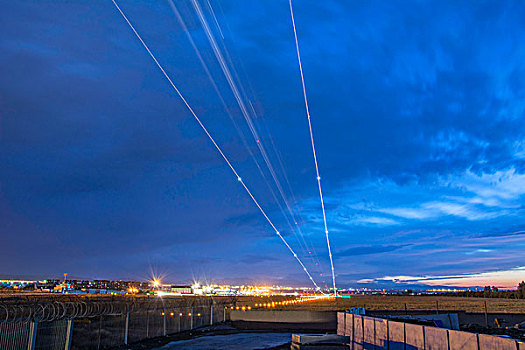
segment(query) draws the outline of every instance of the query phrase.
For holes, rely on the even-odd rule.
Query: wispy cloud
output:
[[[492,285],[505,288],[515,288],[519,282],[525,279],[525,266],[520,266],[512,269],[465,274],[436,276],[386,276],[381,278],[369,279],[361,279],[358,283],[373,283],[383,281],[387,281],[402,284],[411,284],[435,286],[466,287],[470,287]]]
[[[493,174],[475,174],[469,170],[459,175],[443,177],[438,177],[436,183],[427,185],[428,192],[421,196],[417,195],[426,184],[422,183],[401,185],[388,181],[376,184],[376,188],[370,187],[371,191],[381,191],[383,197],[365,206],[361,203],[352,204],[348,207],[360,211],[361,218],[354,222],[374,222],[388,224],[399,223],[393,217],[409,220],[434,220],[449,216],[472,221],[489,220],[502,216],[518,214],[522,204],[521,198],[525,192],[525,174],[521,174],[512,168],[505,171],[500,171]],[[377,214],[386,214],[392,218],[378,217]],[[352,193],[351,188],[344,193]],[[403,201],[404,197],[410,201]],[[391,205],[392,201],[397,205]],[[367,213],[368,217],[362,214]]]
[[[383,253],[395,251],[403,248],[409,245],[407,244],[403,244],[399,245],[380,245],[372,246],[374,245],[362,246],[356,246],[337,252],[336,257],[338,258],[345,257],[349,257],[363,255],[370,255]]]

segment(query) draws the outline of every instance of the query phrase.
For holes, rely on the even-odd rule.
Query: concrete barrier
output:
[[[337,321],[337,317],[335,312],[313,311],[262,311],[256,310],[248,311],[232,310],[230,313],[230,317],[231,321],[259,322],[282,323],[317,323],[330,322],[332,323]]]
[[[338,317],[339,322],[343,322],[345,327],[338,327],[339,331],[348,337],[349,349],[356,350],[377,350],[381,349],[396,350],[491,350],[525,350],[525,343],[508,338],[460,331],[388,320],[374,317],[347,314],[343,317]]]
[[[425,326],[424,328],[425,342],[425,346],[426,350],[449,350],[448,333],[447,329]]]
[[[343,312],[338,312],[337,315],[337,334],[340,335],[345,335],[345,331],[346,327],[345,322],[346,324],[346,319],[345,315],[347,315]]]
[[[479,350],[495,350],[493,349],[502,350],[517,350],[517,342],[512,339],[493,336],[489,335],[479,334],[478,337],[479,346]]]
[[[401,322],[388,321],[388,350],[405,350],[405,327],[404,329],[405,324]]]
[[[358,315],[353,315],[354,320],[353,345],[353,350],[363,350],[364,348],[364,334],[363,321],[363,317]]]
[[[303,334],[292,334],[292,342],[299,344],[348,344],[348,338],[344,336],[340,335],[327,334],[323,335],[313,334],[315,335]]]
[[[420,325],[405,323],[405,341],[406,345],[405,350],[425,350],[424,328]]]
[[[363,332],[364,330],[363,344],[366,349],[373,349],[375,344],[376,344],[375,335],[375,319],[371,317],[364,316],[363,319]]]
[[[353,339],[354,329],[353,331],[354,315],[352,314],[346,314],[345,325],[345,333],[344,335],[349,337],[349,340],[350,344],[352,343],[354,338]]]
[[[376,349],[388,349],[388,321],[384,319],[375,318],[375,339]]]
[[[474,350],[478,350],[478,339],[477,334],[452,330],[448,330],[449,338],[449,343],[450,349]]]
[[[444,328],[456,330],[459,330],[459,321],[458,314],[454,313],[448,313],[446,314],[436,314],[422,315],[418,314],[410,315],[398,315],[395,317],[399,320],[403,319],[410,320],[432,321],[436,327],[440,328]]]

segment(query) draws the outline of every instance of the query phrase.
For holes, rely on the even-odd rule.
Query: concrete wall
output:
[[[384,319],[380,319],[376,318],[375,321],[375,344],[381,348],[386,348],[388,345],[388,321]]]
[[[479,334],[478,337],[479,350],[491,350],[495,349],[502,350],[517,350],[517,342],[511,339],[492,336],[489,335]]]
[[[354,321],[354,315],[351,314],[341,313],[345,315],[345,332],[344,334],[349,337],[349,342],[352,343],[353,343],[354,339],[354,329],[353,325]]]
[[[346,326],[346,318],[344,313],[337,313],[337,334],[344,334]]]
[[[525,350],[525,344],[512,339],[493,336],[419,325],[365,316],[342,313],[338,313],[338,322],[343,322],[344,326],[338,325],[338,334],[348,336],[350,340],[349,348],[353,350],[377,349],[400,350],[454,350],[458,349],[467,350]]]
[[[459,324],[476,324],[481,326],[485,326],[485,313],[472,313],[454,310],[439,310],[439,314],[457,314],[458,316]],[[367,314],[374,317],[395,316],[400,316],[409,315],[421,317],[421,315],[431,315],[436,313],[436,310],[410,310],[406,311],[402,310],[367,310]],[[525,321],[525,313],[520,314],[512,313],[513,314],[505,313],[488,313],[487,316],[488,326],[495,326],[494,318],[496,318],[503,322],[507,326],[514,326],[514,325]]]
[[[409,323],[405,323],[405,339],[406,349],[425,349],[425,344],[424,327],[420,325],[411,324]]]
[[[391,321],[387,321],[388,335],[388,349],[395,350],[405,350],[405,332],[404,323],[400,322]]]
[[[329,323],[336,322],[336,318],[337,316],[335,312],[313,311],[266,311],[253,310],[249,311],[233,310],[230,313],[230,320],[233,321],[256,322],[275,323],[299,323],[303,324],[308,323],[322,323],[324,322]]]
[[[364,349],[364,338],[363,317],[358,315],[354,315],[353,320],[354,318],[354,323],[353,338],[354,350],[360,350]]]
[[[448,350],[449,343],[448,338],[448,334],[447,329],[433,327],[429,327],[425,326],[424,329],[425,342],[425,346],[426,350]]]
[[[450,330],[448,332],[449,336],[449,340],[450,348],[453,349],[476,350],[478,350],[477,338],[477,334],[473,333]]]
[[[374,345],[376,344],[375,339],[375,319],[371,317],[362,316],[363,322],[363,346],[366,348],[370,348],[370,345]]]

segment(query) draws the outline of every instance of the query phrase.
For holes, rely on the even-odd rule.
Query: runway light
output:
[[[197,316],[200,317],[201,315],[201,313],[198,313]]]
[[[192,314],[190,313],[188,313],[188,316],[192,316]]]
[[[249,305],[247,309],[250,310],[251,310],[251,307]]]
[[[163,312],[160,314],[163,316],[166,314]]]
[[[182,317],[183,315],[183,313],[179,313],[179,316]]]
[[[170,316],[173,317],[174,315],[173,311],[172,313],[171,311]]]

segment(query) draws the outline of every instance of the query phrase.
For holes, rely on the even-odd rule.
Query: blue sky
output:
[[[294,8],[339,286],[497,285],[511,287],[524,278],[525,225],[525,84],[524,3],[517,1],[427,1],[371,2],[295,1]],[[0,17],[0,172],[0,274],[57,275],[66,272],[79,277],[149,279],[153,272],[171,280],[238,281],[308,285],[307,277],[252,202],[110,1],[68,2],[3,1]],[[198,1],[248,111],[259,142],[254,139],[190,1],[175,2],[188,31],[183,28],[169,1],[120,1],[120,5],[240,173],[255,196],[321,286],[330,283],[330,270],[290,17],[288,1]],[[265,151],[297,222],[293,222],[260,150]],[[192,39],[209,74],[201,63],[187,35]]]

